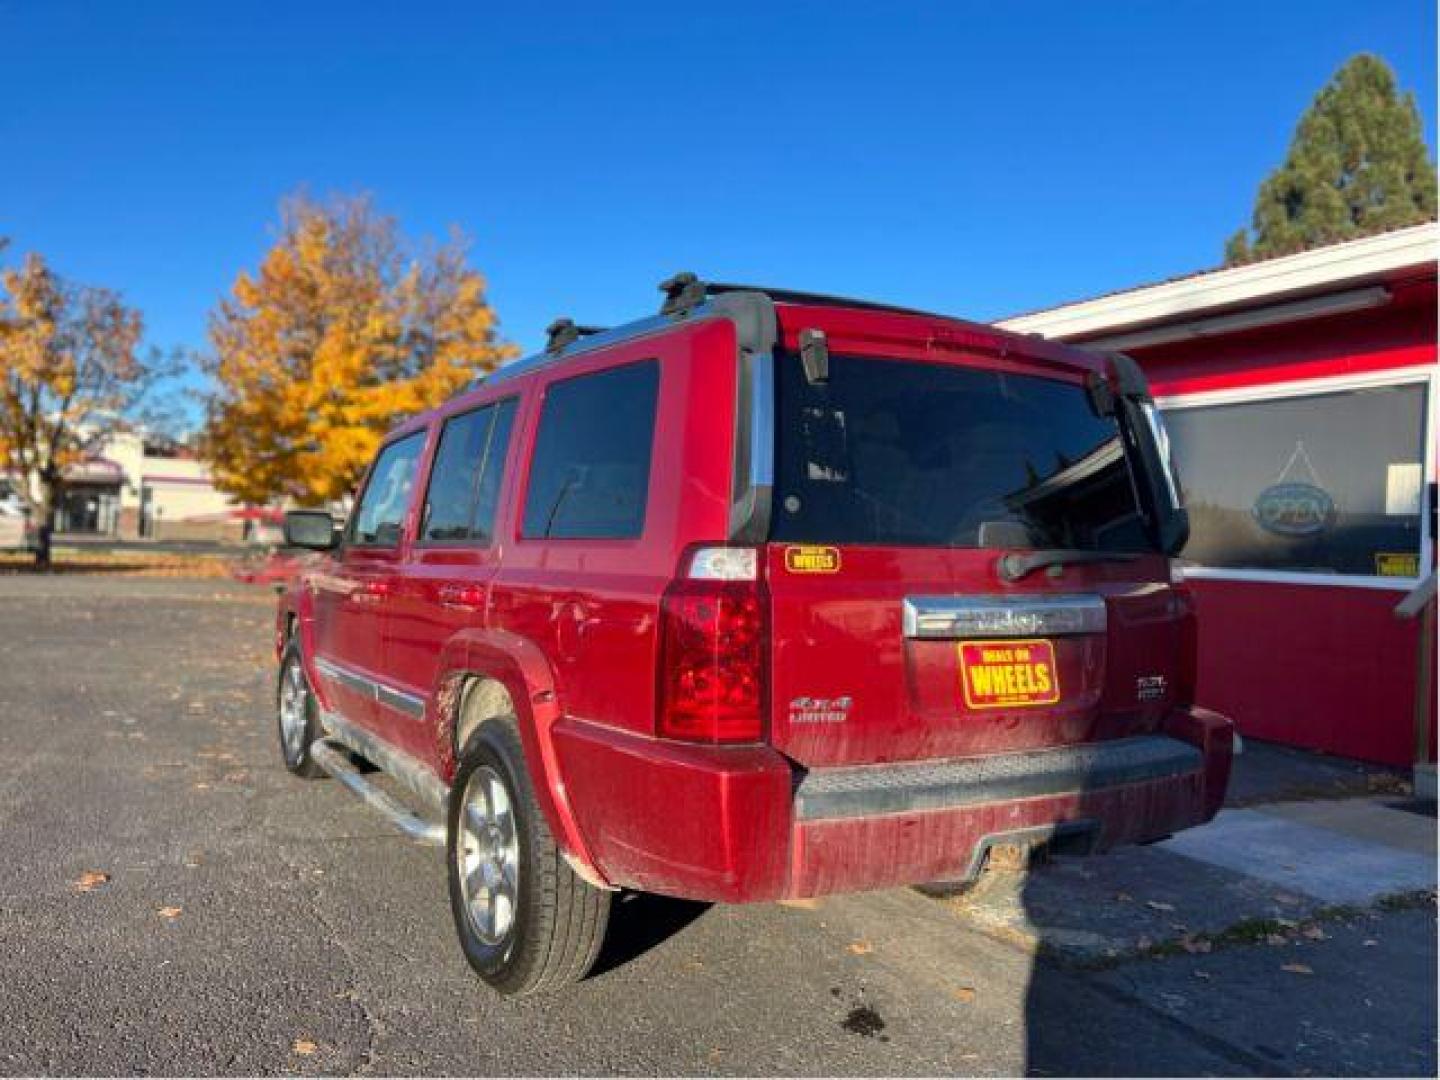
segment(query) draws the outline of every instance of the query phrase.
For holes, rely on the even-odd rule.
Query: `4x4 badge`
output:
[[[837,573],[841,566],[840,552],[837,548],[828,546],[792,545],[785,548],[785,566],[788,571],[794,573]]]
[[[1162,675],[1137,676],[1136,683],[1136,692],[1137,700],[1142,701],[1158,700],[1165,696],[1167,689],[1167,679]]]

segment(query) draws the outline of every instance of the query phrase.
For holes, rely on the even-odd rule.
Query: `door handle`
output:
[[[393,589],[390,582],[383,580],[370,580],[362,583],[352,594],[352,598],[358,603],[378,603],[392,594]]]
[[[439,588],[439,603],[446,608],[471,611],[484,607],[485,591],[483,587],[475,585],[446,584]]]

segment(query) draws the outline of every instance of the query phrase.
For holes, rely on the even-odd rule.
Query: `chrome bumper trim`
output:
[[[915,639],[971,639],[1043,636],[1048,637],[1105,632],[1107,623],[1105,601],[1098,594],[948,597],[944,596],[911,596],[903,600],[902,619],[904,636]]]

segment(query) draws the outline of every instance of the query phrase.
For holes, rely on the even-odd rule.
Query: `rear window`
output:
[[[628,539],[641,537],[645,517],[659,377],[657,362],[644,361],[554,383],[546,392],[531,464],[522,533],[525,538]]]
[[[1064,548],[1121,551],[1149,551],[1116,422],[1095,415],[1080,384],[954,365],[832,355],[828,382],[811,385],[797,356],[790,354],[777,363],[777,462],[771,537],[780,541],[947,547]]]

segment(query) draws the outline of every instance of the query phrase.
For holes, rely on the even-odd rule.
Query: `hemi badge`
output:
[[[837,573],[841,566],[841,558],[839,550],[834,547],[824,546],[792,545],[785,548],[785,566],[788,571],[794,573]]]

